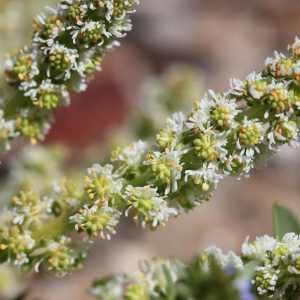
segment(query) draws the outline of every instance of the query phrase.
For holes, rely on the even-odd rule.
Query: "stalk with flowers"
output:
[[[2,247],[7,258],[26,268],[36,267],[46,259],[52,255],[49,245],[44,244],[43,232],[38,225],[41,219],[62,223],[63,230],[55,235],[48,243],[54,242],[57,248],[62,247],[64,254],[70,260],[64,259],[65,265],[47,266],[63,274],[81,261],[82,255],[77,253],[70,245],[71,241],[68,235],[74,230],[90,238],[100,237],[108,239],[114,234],[121,215],[132,217],[143,226],[154,228],[167,223],[168,219],[192,209],[203,201],[209,200],[219,181],[228,175],[241,176],[249,174],[260,154],[266,151],[274,152],[283,144],[295,145],[298,137],[298,100],[297,69],[299,40],[290,47],[290,57],[284,57],[278,54],[272,59],[268,59],[266,69],[261,74],[252,74],[244,81],[233,81],[231,88],[227,93],[219,94],[209,91],[205,97],[195,105],[191,113],[187,116],[180,112],[173,115],[167,122],[166,126],[158,132],[155,145],[148,145],[141,140],[113,153],[110,163],[105,165],[95,164],[89,169],[81,184],[74,185],[71,181],[65,181],[56,186],[49,195],[32,195],[31,191],[21,191],[14,199],[11,206],[12,217],[4,228]],[[19,252],[9,247],[10,243],[24,243]],[[26,241],[19,241],[26,233]],[[45,199],[49,200],[51,204],[45,205]],[[293,70],[285,70],[286,64]],[[279,73],[280,68],[286,71]],[[36,204],[31,207],[32,200]],[[42,209],[50,205],[50,209]],[[30,213],[33,209],[34,216]],[[36,214],[37,209],[41,214]]]
[[[244,81],[233,79],[227,92],[219,93],[209,90],[203,98],[196,102],[191,112],[187,115],[181,112],[174,113],[155,137],[155,144],[140,140],[127,146],[114,151],[108,164],[93,164],[78,182],[68,178],[57,183],[48,191],[37,191],[30,188],[21,189],[12,199],[5,212],[0,231],[0,257],[2,262],[9,262],[25,270],[44,268],[63,276],[81,265],[86,253],[87,242],[96,238],[109,239],[114,235],[121,216],[130,217],[143,226],[154,229],[166,225],[169,219],[191,210],[201,203],[210,199],[220,180],[228,176],[247,177],[262,153],[275,153],[284,144],[296,146],[299,138],[300,83],[300,41],[297,37],[293,44],[288,47],[289,55],[275,53],[274,57],[268,58],[262,71],[258,73],[251,73]],[[6,63],[5,74],[10,88],[4,87],[1,116],[1,138],[3,147],[7,149],[11,140],[18,136],[28,137],[34,143],[45,135],[54,109],[69,102],[69,92],[85,90],[89,78],[99,67],[103,56],[131,27],[128,15],[133,12],[138,1],[100,0],[64,0],[54,9],[50,9],[35,20],[32,44],[10,58]],[[206,252],[192,266],[169,263],[158,263],[159,277],[166,277],[164,289],[170,288],[172,297],[163,298],[161,287],[154,282],[143,281],[139,286],[135,278],[120,277],[107,282],[100,288],[107,293],[111,284],[117,283],[119,294],[113,298],[106,295],[99,299],[123,299],[122,287],[126,286],[124,299],[200,299],[189,294],[180,283],[171,289],[177,282],[198,280],[191,273],[196,267],[204,277],[211,271],[226,277],[230,299],[237,297],[235,275],[226,276],[222,273],[231,259],[239,264],[232,265],[234,275],[247,259],[257,261],[259,265],[253,283],[257,288],[258,295],[274,297],[278,299],[292,299],[275,286],[279,277],[283,280],[283,285],[297,287],[297,253],[299,246],[299,237],[294,234],[288,234],[281,239],[263,238],[252,244],[244,244],[242,259],[232,255],[225,256],[218,251]],[[291,278],[285,274],[280,277],[281,265],[291,273]],[[74,238],[74,232],[83,238],[81,242]],[[54,230],[48,231],[49,224],[55,225]],[[270,264],[275,267],[267,273]],[[262,249],[261,258],[257,254]],[[285,258],[280,257],[282,250]]]
[[[276,238],[266,235],[259,237],[252,241],[247,238],[241,248],[241,256],[231,251],[227,253],[216,247],[211,247],[203,251],[191,263],[185,263],[175,259],[171,260],[157,258],[150,261],[144,261],[140,262],[138,271],[134,274],[124,274],[113,276],[109,276],[95,280],[91,286],[89,292],[95,299],[104,300],[135,300],[139,299],[148,300],[178,300],[189,299],[193,300],[204,299],[210,299],[219,300],[223,299],[244,300],[264,300],[269,299],[286,300],[299,299],[300,294],[299,273],[300,275],[299,255],[300,239],[299,232],[300,228],[298,219],[292,212],[282,205],[274,204],[273,211],[274,234]]]
[[[122,143],[125,143],[124,138],[127,142],[139,136],[139,132],[144,132],[143,137],[152,136],[163,124],[166,116],[170,115],[170,107],[185,110],[189,107],[192,99],[200,93],[199,88],[199,84],[201,80],[200,74],[193,68],[180,65],[170,67],[161,77],[150,77],[146,79],[141,92],[141,100],[137,108],[136,105],[133,112],[129,114],[126,127],[119,130],[113,133],[108,148],[105,153],[89,154],[86,158],[89,162],[94,157],[106,157],[110,150],[114,148],[113,144],[117,144],[117,139],[120,144],[120,134]],[[46,194],[53,189],[53,180],[59,181],[59,178],[67,177],[74,182],[81,177],[79,168],[72,169],[66,168],[66,152],[64,148],[60,147],[39,146],[36,145],[23,147],[17,157],[6,164],[7,173],[4,179],[2,177],[2,187],[0,191],[1,204],[2,206],[10,202],[12,196],[20,190],[29,190],[37,192],[40,194]],[[5,296],[5,299],[14,299],[13,296],[19,294],[26,289],[27,281],[25,278],[21,281],[17,267],[5,264],[0,269],[0,278],[4,278],[0,283],[0,298]],[[155,114],[150,114],[144,106],[155,107]],[[52,229],[57,230],[56,223],[47,227],[47,233],[50,233]],[[5,212],[0,214],[1,218],[6,218]]]
[[[86,89],[88,79],[92,76],[94,72],[100,69],[102,58],[107,51],[118,45],[118,39],[122,38],[131,28],[131,23],[128,15],[133,12],[138,1],[134,0],[122,1],[72,1],[66,0],[59,3],[56,7],[48,8],[34,20],[33,37],[30,45],[25,47],[8,59],[5,64],[5,71],[7,82],[11,85],[11,89],[6,87],[2,88],[3,99],[1,109],[1,121],[2,125],[1,142],[4,148],[8,148],[11,140],[17,136],[22,136],[28,138],[34,143],[43,138],[47,131],[51,120],[52,111],[59,106],[68,104],[70,91],[82,91]]]
[[[106,300],[111,299],[115,300],[126,299],[134,300],[139,299],[147,300],[152,299],[158,300],[173,299],[224,299],[243,300],[266,299],[299,299],[299,236],[292,233],[285,235],[281,240],[268,236],[257,237],[255,241],[251,243],[247,241],[243,244],[241,257],[232,252],[224,254],[220,249],[213,247],[207,249],[188,264],[174,260],[156,259],[140,263],[140,271],[133,275],[128,274],[102,278],[95,281],[90,289],[90,293],[97,299]]]

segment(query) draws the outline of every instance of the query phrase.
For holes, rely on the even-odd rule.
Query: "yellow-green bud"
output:
[[[16,127],[18,131],[22,133],[22,135],[30,139],[30,140],[32,144],[36,144],[36,143],[40,136],[42,131],[40,123],[25,117],[19,117],[16,121]]]
[[[13,66],[13,67],[12,71],[7,73],[8,77],[12,77],[18,79],[16,80],[25,81],[29,79],[29,74],[31,70],[32,64],[33,63],[31,55],[27,54],[23,54],[18,57]]]
[[[281,88],[279,88],[271,91],[269,97],[268,96],[267,102],[276,113],[279,113],[287,111],[292,107],[292,102],[288,94],[285,89]]]
[[[231,119],[231,113],[229,108],[225,106],[219,105],[214,108],[211,113],[211,117],[213,121],[217,128],[222,129],[226,129],[230,127]]]
[[[88,45],[95,45],[101,42],[103,38],[103,35],[102,28],[98,26],[93,27],[95,28],[91,28],[88,30],[82,31],[80,35],[82,43]]]
[[[127,286],[127,290],[125,296],[125,300],[148,300],[150,299],[148,294],[146,290],[146,286],[144,284],[140,283],[137,283],[133,284],[129,284],[131,285]]]
[[[290,121],[286,121],[278,122],[275,127],[275,133],[276,133],[282,137],[287,141],[288,141],[292,140],[295,136],[295,134],[297,131],[297,124],[295,121],[289,120]]]
[[[194,140],[193,142],[195,149],[196,154],[203,159],[207,161],[214,161],[218,159],[219,154],[217,149],[216,146],[217,141],[216,140],[212,135],[208,134],[204,134]]]
[[[251,147],[256,145],[260,143],[262,136],[262,134],[260,128],[255,124],[251,124],[249,125],[242,125],[238,130],[238,137],[241,145],[247,147]]]
[[[53,16],[49,16],[45,22],[45,24],[41,23],[38,18],[35,19],[33,23],[33,25],[35,32],[39,32],[41,36],[42,37],[46,39],[50,38],[55,32],[56,31],[63,26],[63,24],[61,20],[58,16],[54,15]]]
[[[38,93],[37,98],[37,100],[33,102],[36,105],[42,108],[44,108],[50,110],[55,108],[58,106],[60,99],[60,93],[59,95],[58,91],[52,90],[42,90]]]
[[[163,149],[167,148],[171,146],[174,140],[174,134],[171,130],[165,129],[161,129],[157,135],[156,138],[157,144]]]
[[[57,51],[52,53],[49,56],[50,67],[55,71],[53,72],[57,72],[59,73],[64,71],[70,68],[70,59],[68,55],[64,52]]]

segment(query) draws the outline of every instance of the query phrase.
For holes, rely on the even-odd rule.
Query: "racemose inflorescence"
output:
[[[86,175],[77,181],[65,180],[56,183],[51,191],[45,194],[29,189],[21,190],[12,200],[8,208],[0,230],[0,255],[3,261],[9,261],[24,269],[38,269],[40,265],[59,274],[67,273],[80,264],[85,255],[81,248],[76,245],[73,233],[78,232],[87,241],[98,237],[109,239],[115,232],[121,216],[130,217],[145,227],[156,228],[160,225],[165,225],[169,219],[192,209],[200,203],[210,199],[220,180],[227,176],[247,176],[261,153],[277,151],[280,146],[286,144],[297,145],[299,134],[300,86],[300,41],[297,37],[289,49],[289,55],[275,53],[274,57],[268,58],[262,72],[250,74],[244,81],[232,79],[229,91],[222,93],[209,92],[195,104],[193,110],[187,115],[180,112],[174,114],[166,121],[166,126],[157,133],[156,143],[137,142],[113,152],[110,163],[104,165],[96,164],[89,168]],[[55,229],[49,230],[49,224],[55,224]],[[68,78],[68,72],[63,72],[63,78]]]
[[[59,106],[70,104],[69,94],[73,91],[77,92],[84,91],[87,86],[88,79],[100,68],[103,57],[108,50],[118,45],[118,40],[123,37],[132,28],[129,16],[133,12],[139,0],[63,0],[55,7],[50,7],[34,19],[32,43],[11,56],[6,60],[4,68],[6,80],[11,87],[5,86],[1,90],[2,97],[0,113],[0,140],[2,148],[7,149],[11,140],[18,136],[22,136],[29,139],[34,143],[38,140],[43,138],[49,128],[53,111]]]

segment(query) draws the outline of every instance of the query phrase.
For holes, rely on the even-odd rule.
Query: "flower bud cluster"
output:
[[[236,300],[247,299],[255,299],[249,287],[248,290],[240,290],[238,282],[242,279],[239,278],[243,265],[240,258],[233,253],[223,254],[221,250],[217,249],[209,249],[202,254],[198,256],[191,264],[186,264],[173,260],[154,259],[151,261],[144,261],[140,263],[139,270],[135,275],[121,275],[100,279],[95,281],[90,289],[90,293],[97,299],[104,300],[122,300],[151,299],[155,300],[164,299],[189,299],[193,300],[202,299],[228,299]],[[244,298],[246,292],[251,298]]]
[[[24,208],[15,207],[20,200],[12,203],[11,210],[14,216],[11,221],[11,227],[17,222],[22,229],[34,233],[36,230],[31,222],[23,221],[24,210],[30,212],[31,220],[40,219],[34,214],[41,210],[51,222],[64,223],[64,230],[56,232],[55,239],[59,240],[60,236],[74,230],[89,238],[101,237],[106,239],[116,232],[116,227],[121,216],[130,217],[143,226],[154,228],[166,224],[170,218],[192,209],[200,203],[210,199],[220,180],[228,176],[239,176],[248,175],[259,155],[268,149],[274,151],[284,144],[296,145],[299,137],[298,125],[299,111],[298,94],[299,86],[293,71],[277,74],[272,66],[281,63],[283,55],[275,55],[275,58],[267,60],[265,69],[262,73],[248,76],[245,81],[234,80],[229,91],[225,93],[217,93],[210,91],[198,102],[187,116],[180,112],[172,115],[157,135],[155,144],[151,146],[141,141],[115,151],[109,163],[105,165],[96,164],[89,168],[85,177],[77,183],[67,180],[56,186],[52,192],[39,194],[38,208],[31,200],[31,195],[22,195]],[[294,44],[289,47],[291,55],[287,58],[293,62],[290,66],[293,70],[298,63],[299,58],[297,51],[299,42],[297,38]],[[60,28],[60,22],[55,22],[50,25],[51,33],[56,35]],[[39,235],[33,234],[36,246],[43,242]],[[288,105],[286,105],[285,95],[288,95]]]
[[[150,262],[142,262],[138,273],[134,275],[120,275],[95,281],[90,290],[91,294],[100,300],[145,299],[170,299],[171,295],[175,299],[200,299],[199,294],[204,299],[235,299],[239,300],[272,299],[279,300],[298,299],[300,291],[299,277],[300,273],[300,236],[293,233],[287,233],[281,240],[268,236],[257,237],[254,242],[245,241],[242,247],[242,253],[241,258],[232,252],[224,254],[220,249],[213,247],[206,250],[201,254],[190,264],[184,264],[178,261],[155,259]],[[141,291],[145,295],[141,298],[137,298]],[[205,294],[210,297],[205,298]]]
[[[49,240],[44,242],[44,245],[40,245],[40,247],[35,249],[31,254],[31,258],[35,263],[35,269],[37,272],[41,262],[47,270],[52,271],[61,276],[80,266],[84,254],[79,251],[75,251],[70,245],[71,239],[63,236],[56,240]]]
[[[10,57],[5,61],[5,73],[8,84],[12,86],[16,92],[5,100],[0,111],[1,117],[9,119],[3,125],[0,133],[5,145],[15,136],[14,132],[26,137],[35,142],[43,137],[47,131],[53,110],[60,106],[69,104],[69,92],[85,90],[89,79],[94,72],[100,69],[103,56],[110,49],[118,44],[117,40],[123,37],[131,28],[131,22],[128,15],[133,13],[138,0],[105,0],[101,1],[83,0],[61,0],[57,7],[49,8],[34,19],[34,32],[31,44]],[[10,130],[4,131],[8,126]]]
[[[242,256],[245,261],[250,261],[255,260],[257,263],[252,281],[257,293],[260,295],[265,295],[271,298],[280,299],[291,299],[291,291],[299,292],[300,261],[300,239],[299,235],[292,233],[288,233],[280,240],[267,236],[259,237],[253,242],[245,242],[242,248]]]
[[[78,266],[83,257],[81,253],[73,249],[74,245],[70,239],[61,235],[57,236],[57,232],[61,232],[65,225],[64,219],[58,218],[62,210],[62,206],[66,207],[63,196],[63,192],[60,193],[60,197],[51,198],[49,193],[53,190],[59,193],[57,184],[53,188],[53,178],[57,178],[62,177],[63,171],[61,166],[64,155],[63,149],[56,147],[51,147],[47,148],[36,146],[34,147],[25,147],[18,158],[11,163],[9,174],[3,180],[3,185],[6,187],[1,189],[1,204],[2,210],[0,215],[1,239],[1,258],[22,269],[30,269],[34,266],[37,271],[42,262],[45,268],[53,271],[60,275],[63,275]],[[2,209],[5,201],[9,201],[8,205],[9,209]],[[48,195],[48,197],[41,197],[42,194]],[[63,187],[63,182],[58,186]],[[53,215],[55,219],[49,217]]]

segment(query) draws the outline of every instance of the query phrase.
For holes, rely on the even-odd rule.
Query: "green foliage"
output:
[[[276,202],[273,206],[273,231],[275,236],[280,239],[287,233],[294,232],[292,233],[300,234],[300,223],[298,217],[289,209],[283,205]]]

